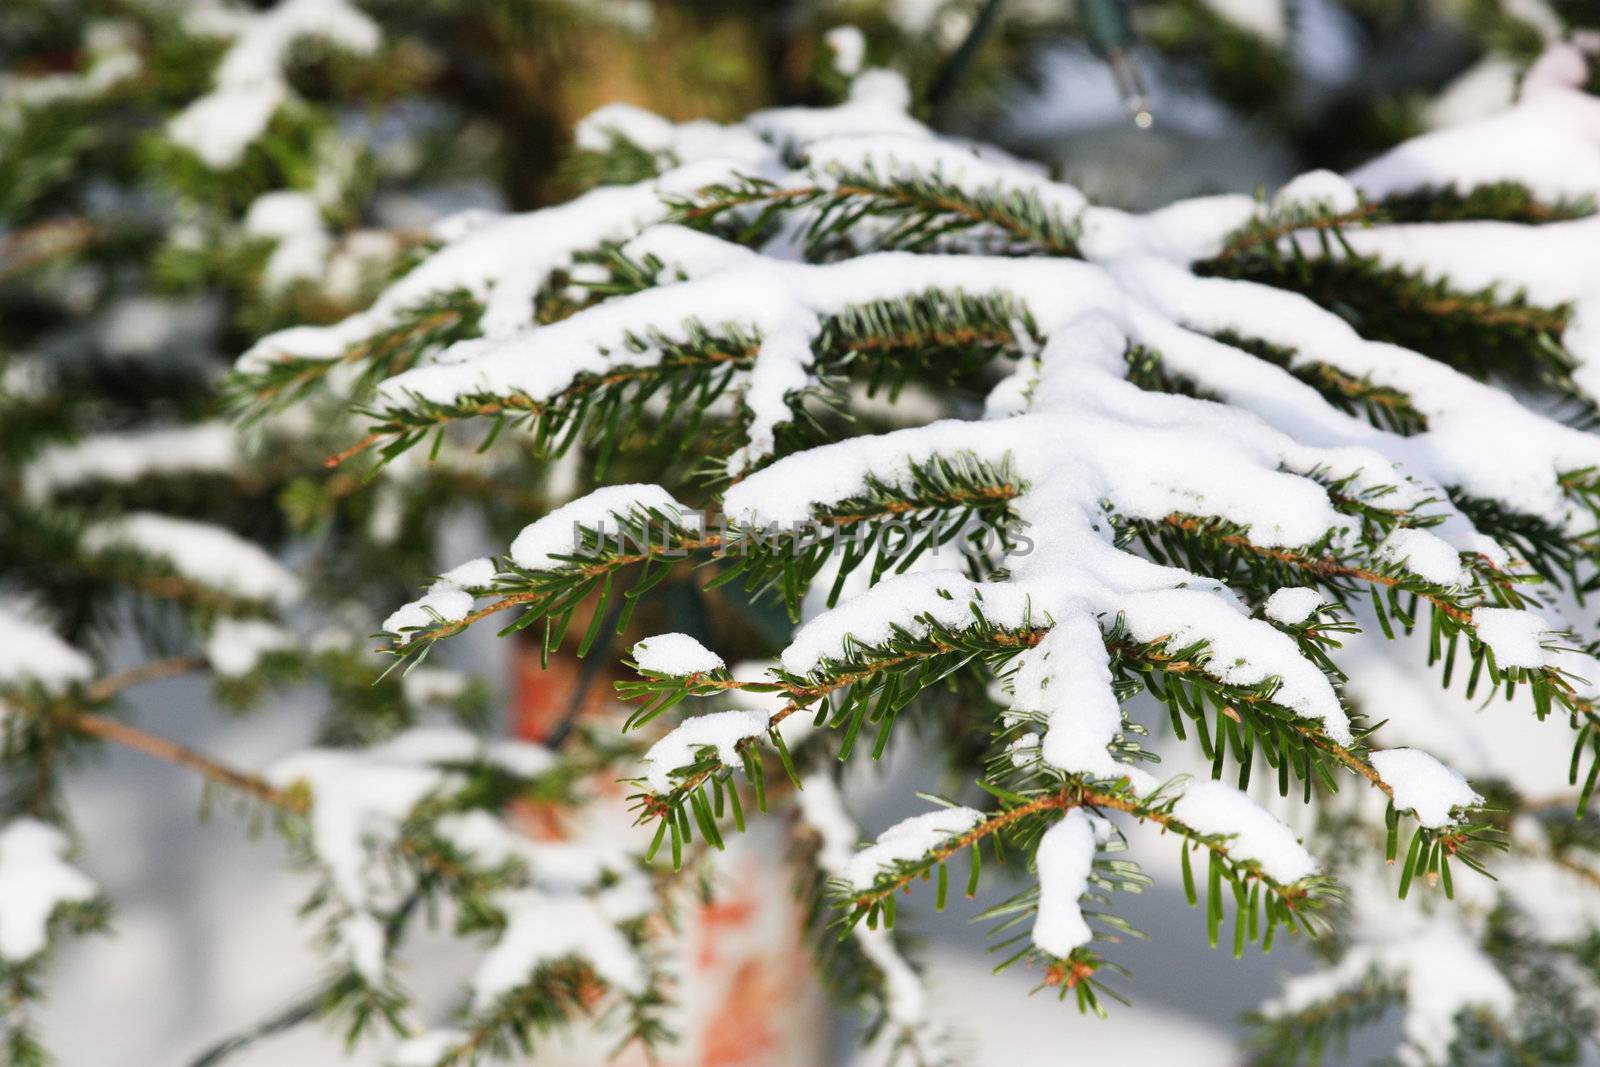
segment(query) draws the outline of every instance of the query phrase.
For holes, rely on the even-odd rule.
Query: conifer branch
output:
[[[443,294],[406,312],[400,322],[346,348],[342,353],[331,358],[311,358],[282,354],[260,369],[238,372],[228,381],[228,404],[248,422],[259,419],[292,403],[314,385],[345,366],[356,363],[364,364],[353,393],[359,398],[377,381],[411,368],[424,353],[476,335],[479,308],[465,292]]]
[[[984,237],[980,228],[988,228],[1006,238],[998,250],[1077,257],[1077,220],[1066,220],[1029,193],[999,189],[965,190],[935,172],[910,181],[887,178],[870,168],[838,171],[827,184],[780,185],[755,177],[723,185],[709,186],[673,206],[672,221],[702,228],[733,219],[745,235],[763,232],[781,213],[811,212],[806,231],[809,253],[818,258],[836,241],[850,236],[863,217],[890,223],[862,249],[929,251],[951,238],[967,236],[975,229],[981,246]],[[754,222],[739,217],[754,208]]]
[[[1373,220],[1376,211],[1371,204],[1363,204],[1353,210],[1333,213],[1319,211],[1290,213],[1287,218],[1261,218],[1253,219],[1229,237],[1220,251],[1196,267],[1199,273],[1225,273],[1227,264],[1247,258],[1261,257],[1276,260],[1278,249],[1284,238],[1300,234],[1317,234],[1319,240],[1326,241],[1325,234],[1336,238],[1344,227],[1365,225]]]

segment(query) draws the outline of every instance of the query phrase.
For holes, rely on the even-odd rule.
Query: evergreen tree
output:
[[[579,122],[571,164],[552,172],[565,115],[532,87],[604,32],[677,55],[709,27],[761,37],[777,30],[712,6],[286,3],[265,9],[20,6],[0,23],[13,63],[0,88],[0,294],[5,364],[0,636],[6,822],[0,829],[0,963],[8,1063],[49,1061],[28,1016],[55,944],[110,922],[110,904],[81,869],[59,774],[104,744],[125,746],[198,773],[214,801],[273,824],[318,885],[305,908],[338,971],[305,1002],[215,1049],[206,1062],[309,1016],[391,1044],[396,1065],[487,1063],[536,1050],[546,1033],[594,1013],[624,1041],[670,1041],[673,911],[717,886],[711,855],[755,819],[789,834],[818,968],[889,1050],[919,1064],[952,1057],[900,939],[899,908],[979,896],[1001,957],[1088,1012],[1118,998],[1115,895],[1150,881],[1121,851],[1125,835],[1168,834],[1214,947],[1310,938],[1328,966],[1292,980],[1257,1018],[1262,1062],[1314,1060],[1353,1028],[1400,1008],[1408,1062],[1567,1062],[1594,1032],[1600,836],[1586,807],[1600,777],[1600,662],[1584,599],[1597,585],[1596,309],[1600,118],[1586,36],[1546,29],[1501,50],[1528,67],[1509,111],[1406,141],[1347,174],[1313,170],[1266,198],[1210,196],[1139,216],[1095,205],[1036,166],[926,125],[935,89],[864,61],[928,46],[903,19],[785,38],[821,75],[744,62],[714,90],[783,102],[736,121],[675,121],[620,103]],[[225,705],[256,706],[275,685],[316,681],[329,708],[319,745],[256,769],[232,766],[125,720],[122,696],[142,682],[203,671]],[[566,721],[542,744],[493,738],[483,683],[443,666],[451,637],[483,621],[618,688],[626,713]],[[948,758],[925,812],[861,845],[841,767],[878,758],[915,729]],[[395,949],[447,905],[454,933],[483,947],[457,1018],[426,1018],[408,998]],[[589,191],[518,214],[471,207],[418,227],[416,201],[500,165],[519,208],[567,183]],[[1209,5],[1157,4],[1133,21],[1158,48],[1225,70]],[[507,551],[440,568],[439,528],[465,507]],[[1550,720],[1523,759],[1495,758],[1473,701],[1498,721]],[[570,841],[529,841],[512,816],[530,803],[564,813]],[[1467,18],[1492,43],[1517,19],[1484,3]],[[621,805],[593,785],[631,782]]]

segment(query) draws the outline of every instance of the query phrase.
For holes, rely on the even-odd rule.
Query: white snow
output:
[[[928,136],[928,129],[907,114],[912,94],[903,76],[896,72],[871,68],[857,75],[852,83],[849,97],[843,104],[829,108],[785,107],[756,112],[747,117],[746,123],[761,136],[777,145],[798,148],[821,139],[840,135],[875,136]]]
[[[1408,140],[1350,173],[1349,178],[1370,200],[1430,187],[1451,189],[1464,193],[1478,186],[1507,181],[1522,183],[1544,201],[1590,197],[1600,188],[1600,101],[1582,92],[1552,86],[1507,110],[1476,122],[1461,123]],[[1496,146],[1492,153],[1481,150],[1486,143]]]
[[[572,565],[556,556],[579,554],[581,545],[577,528],[596,530],[605,529],[612,545],[620,531],[619,520],[632,517],[643,519],[653,510],[680,524],[686,524],[686,517],[697,514],[680,503],[658,485],[626,484],[603,487],[556,509],[520,531],[510,547],[510,558],[520,567],[533,571],[562,569]],[[652,531],[660,524],[650,523]]]
[[[1090,816],[1081,809],[1074,808],[1047,830],[1041,839],[1035,856],[1039,881],[1039,906],[1032,932],[1033,943],[1041,950],[1057,958],[1063,958],[1092,939],[1093,933],[1084,918],[1079,899],[1087,889],[1097,845],[1096,836]]]
[[[452,701],[465,692],[468,684],[467,675],[452,669],[423,664],[413,667],[404,673],[401,679],[402,693],[407,704],[420,708],[436,703]]]
[[[498,569],[493,561],[486,557],[479,557],[458,565],[440,575],[437,582],[464,589],[477,590],[485,589],[491,585],[495,579]]]
[[[423,596],[398,608],[383,621],[382,628],[385,632],[406,635],[406,631],[431,628],[442,620],[446,623],[461,622],[472,610],[477,596],[490,594],[499,570],[492,559],[479,557],[458,565],[437,577]]]
[[[821,139],[808,143],[805,152],[811,172],[820,177],[832,176],[842,181],[849,175],[867,173],[889,182],[935,177],[962,190],[966,195],[1032,195],[1063,224],[1069,224],[1086,208],[1087,200],[1075,187],[1046,179],[1029,166],[981,154],[964,146],[925,137],[880,136],[869,138],[852,136]]]
[[[264,194],[251,203],[243,222],[245,232],[252,236],[273,239],[275,245],[264,270],[264,283],[269,290],[279,290],[296,281],[321,278],[326,268],[334,243],[323,220],[321,206],[312,194],[294,190],[276,190]]]
[[[824,34],[824,40],[831,51],[834,65],[839,72],[847,76],[854,76],[860,72],[866,53],[866,38],[859,29],[853,26],[845,25],[832,28]]]
[[[1225,847],[1234,860],[1255,861],[1269,878],[1282,885],[1295,883],[1317,872],[1319,866],[1290,829],[1242,792],[1220,781],[1204,780],[1190,783],[1172,809],[1174,818],[1204,834],[1221,834],[1231,836]]]
[[[233,473],[240,469],[241,459],[235,430],[224,422],[206,422],[181,427],[95,435],[67,445],[50,446],[28,463],[23,472],[24,493],[30,500],[41,501],[56,493],[92,482],[132,483],[149,476]]]
[[[12,686],[33,684],[49,693],[59,693],[73,685],[85,683],[93,676],[94,666],[89,658],[63,640],[47,626],[35,620],[24,604],[0,599],[0,685]]]
[[[473,1008],[481,1012],[493,1006],[501,997],[528,983],[542,966],[569,958],[578,958],[592,967],[596,975],[615,991],[625,995],[639,995],[647,991],[649,975],[637,951],[596,902],[578,896],[549,894],[534,890],[521,890],[498,895],[494,901],[507,915],[507,925],[499,941],[484,958],[472,978]]]
[[[1326,675],[1300,653],[1293,639],[1264,621],[1244,617],[1219,599],[1185,590],[1141,593],[1128,600],[1125,618],[1131,635],[1142,642],[1167,637],[1167,647],[1177,649],[1199,639],[1208,643],[1210,655],[1202,667],[1207,674],[1229,685],[1252,686],[1275,676],[1280,683],[1271,699],[1302,716],[1320,720],[1327,735],[1341,745],[1352,741],[1348,717]]]
[[[471,593],[453,585],[436,583],[424,596],[401,606],[384,619],[382,629],[386,632],[402,635],[411,630],[430,628],[442,621],[446,623],[460,622],[472,611],[475,600]]]
[[[220,526],[149,512],[131,512],[90,526],[83,535],[82,548],[93,553],[127,551],[167,563],[180,576],[196,583],[248,599],[283,605],[299,599],[302,585],[291,571],[261,547]]]
[[[1506,56],[1490,54],[1484,57],[1453,80],[1425,106],[1426,122],[1430,128],[1448,127],[1482,120],[1503,111],[1516,100],[1518,79],[1524,74],[1522,64]]]
[[[406,888],[392,864],[386,863],[384,853],[398,842],[403,821],[423,799],[447,786],[455,779],[433,764],[441,750],[437,737],[421,731],[366,749],[310,748],[283,758],[266,769],[266,781],[281,789],[303,783],[311,790],[311,842],[315,855],[327,871],[333,889],[353,920],[341,926],[341,942],[350,962],[369,982],[381,981],[383,966],[381,950],[373,959],[371,931],[376,909],[399,896]]]
[[[255,670],[264,654],[290,650],[296,647],[295,637],[281,626],[260,619],[238,619],[225,617],[218,620],[206,638],[204,649],[206,658],[215,674],[224,677],[239,677]]]
[[[758,167],[770,158],[771,150],[751,130],[739,125],[726,126],[704,119],[675,123],[637,106],[621,103],[611,103],[602,106],[579,121],[574,132],[574,140],[581,149],[603,153],[610,148],[613,138],[620,138],[636,146],[656,153],[672,164],[688,164],[711,159],[724,159]]]
[[[1268,45],[1281,46],[1285,43],[1288,33],[1288,24],[1285,9],[1285,0],[1205,0],[1205,4],[1218,15],[1264,40]]]
[[[385,1061],[388,1067],[438,1067],[454,1049],[468,1041],[470,1036],[467,1032],[450,1028],[434,1028],[400,1042],[388,1053]]]
[[[682,167],[656,179],[631,186],[601,186],[565,204],[525,213],[476,219],[476,224],[439,233],[446,244],[382,293],[370,308],[329,326],[296,326],[265,336],[241,356],[236,365],[241,372],[255,372],[281,360],[329,360],[390,325],[432,297],[464,289],[484,307],[479,326],[486,338],[509,337],[532,327],[535,296],[556,271],[572,266],[575,254],[596,248],[607,241],[630,238],[667,215],[664,193],[692,191],[726,177],[728,165],[712,160]]]
[[[1552,630],[1544,618],[1531,610],[1481,607],[1472,612],[1472,625],[1475,633],[1494,654],[1496,665],[1501,668],[1537,668],[1546,664],[1548,657],[1542,643]]]
[[[12,964],[22,963],[43,951],[48,944],[48,921],[58,904],[90,902],[100,891],[93,881],[65,861],[71,843],[61,830],[33,818],[22,817],[11,820],[0,832],[0,959]]]
[[[143,67],[132,25],[118,19],[94,19],[86,25],[82,41],[82,51],[87,61],[81,70],[40,73],[23,73],[10,70],[0,71],[0,123],[13,124],[16,116],[31,109],[63,101],[92,99],[138,75]]]
[[[1305,622],[1325,601],[1324,596],[1314,587],[1285,587],[1277,590],[1269,596],[1263,606],[1263,613],[1269,619],[1287,625],[1297,625]]]
[[[646,781],[652,791],[658,794],[669,792],[673,785],[672,772],[694,763],[696,750],[702,747],[714,747],[718,759],[727,766],[742,766],[742,760],[737,746],[742,742],[764,735],[768,729],[769,713],[764,710],[740,710],[736,709],[697,716],[686,720],[655,742],[643,757]]]
[[[1393,531],[1380,546],[1378,554],[1381,558],[1396,563],[1416,575],[1438,585],[1455,586],[1462,583],[1466,576],[1457,550],[1434,534],[1424,529],[1401,528]]]
[[[369,17],[343,0],[283,0],[260,14],[207,2],[195,5],[186,15],[185,28],[191,33],[234,38],[215,71],[213,89],[190,104],[169,122],[168,133],[173,141],[190,149],[213,169],[224,169],[238,163],[248,146],[263,134],[272,116],[291,94],[282,69],[292,45],[303,38],[319,38],[352,53],[371,54],[380,44],[379,28]]]
[[[1351,213],[1360,207],[1360,194],[1352,183],[1342,176],[1328,170],[1315,170],[1300,175],[1281,187],[1274,197],[1272,205],[1275,213],[1302,211],[1341,215]]]
[[[771,452],[773,428],[792,417],[785,397],[805,385],[812,356],[810,343],[820,327],[817,316],[774,278],[772,269],[760,265],[743,271],[657,287],[585,309],[566,319],[498,340],[459,341],[434,364],[411,369],[384,381],[378,388],[377,406],[407,411],[419,401],[448,405],[481,395],[518,395],[533,401],[550,401],[584,375],[603,375],[658,366],[664,357],[663,344],[688,342],[697,328],[735,328],[758,337],[762,358],[744,380],[741,398],[754,416],[749,432],[751,460]]]
[[[1012,691],[1010,706],[1013,711],[1040,711],[1048,717],[1043,741],[1032,737],[1046,763],[1066,771],[1114,779],[1126,775],[1141,793],[1157,784],[1148,773],[1138,767],[1115,760],[1107,749],[1122,729],[1122,711],[1112,692],[1108,655],[1099,625],[1086,615],[1075,614],[1059,622],[1038,645],[1017,656],[1015,672],[1008,678]]]
[[[1458,486],[1474,496],[1496,501],[1513,511],[1539,516],[1578,532],[1589,522],[1565,500],[1556,475],[1600,463],[1596,439],[1526,409],[1502,390],[1472,380],[1437,361],[1390,344],[1363,341],[1347,323],[1299,295],[1263,285],[1194,277],[1180,267],[1147,263],[1117,268],[1120,278],[1139,285],[1139,293],[1191,329],[1210,333],[1231,330],[1292,350],[1294,367],[1320,361],[1405,394],[1429,422],[1428,432],[1403,440],[1379,433],[1363,423],[1331,411],[1312,389],[1273,367],[1217,344],[1194,345],[1161,344],[1166,363],[1286,432],[1331,443],[1366,443],[1401,461],[1409,473],[1439,486]],[[1458,257],[1474,254],[1470,241],[1451,253]],[[1442,536],[1462,527],[1458,523],[1434,529]],[[1462,542],[1459,549],[1483,551],[1483,547]]]
[[[636,105],[614,102],[602,106],[579,120],[574,130],[574,142],[578,148],[593,152],[605,152],[610,148],[613,137],[620,138],[642,148],[661,150],[670,149],[677,128],[671,121]]]
[[[963,625],[973,620],[969,606],[979,588],[959,573],[948,571],[919,572],[887,578],[856,597],[822,613],[798,628],[780,658],[783,669],[797,675],[810,674],[829,660],[842,658],[851,646],[875,646],[892,639],[897,628],[913,636],[923,636],[930,630],[925,620],[930,617],[948,625]]]
[[[556,756],[551,750],[537,743],[511,739],[488,742],[479,758],[516,777],[533,778],[549,771],[556,764]]]
[[[1455,822],[1451,810],[1480,804],[1483,798],[1472,789],[1465,777],[1427,753],[1413,748],[1393,748],[1372,752],[1370,762],[1385,782],[1393,789],[1393,800],[1397,810],[1414,812],[1418,821],[1424,826],[1441,827]]]
[[[918,860],[970,830],[983,820],[983,814],[975,809],[963,807],[941,808],[902,820],[880,833],[873,844],[858,851],[851,859],[843,871],[844,878],[859,891],[871,889],[885,869],[891,869],[898,863]]]
[[[675,632],[657,635],[637,642],[632,648],[632,657],[641,670],[664,676],[681,677],[712,672],[725,668],[725,662],[690,635]]]

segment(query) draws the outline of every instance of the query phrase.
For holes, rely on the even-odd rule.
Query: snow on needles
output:
[[[283,69],[292,45],[303,38],[317,38],[357,54],[371,54],[380,44],[379,28],[370,18],[343,0],[283,0],[268,11],[253,13],[212,3],[197,4],[186,16],[186,28],[197,34],[234,38],[215,71],[213,90],[192,102],[169,123],[168,133],[173,141],[193,151],[210,167],[221,170],[237,164],[250,144],[264,133],[274,113],[291,95]]]
[[[650,975],[637,951],[599,904],[583,897],[526,890],[500,896],[497,901],[508,916],[507,926],[493,949],[487,954],[472,979],[474,1009],[484,1011],[501,997],[526,984],[541,966],[570,957],[585,960],[610,987],[628,996],[645,993]]]
[[[1239,861],[1254,861],[1268,877],[1281,884],[1293,884],[1317,872],[1318,865],[1289,828],[1240,791],[1220,781],[1205,780],[1190,782],[1172,809],[1173,817],[1201,833],[1229,836],[1226,846],[1229,856]]]
[[[1289,625],[1297,625],[1306,621],[1326,600],[1319,591],[1310,587],[1285,587],[1277,590],[1269,596],[1263,606],[1263,614],[1273,621]]]
[[[16,818],[0,829],[0,959],[13,965],[24,962],[44,950],[48,941],[48,920],[60,904],[88,902],[100,892],[94,882],[64,861],[71,843],[61,830],[33,818]]]
[[[734,125],[675,124],[630,107],[607,108],[584,123],[579,142],[595,151],[628,139],[669,170],[532,215],[458,219],[438,232],[446,246],[359,316],[332,327],[271,337],[240,363],[249,370],[281,358],[330,359],[435,296],[464,293],[481,306],[484,335],[429,354],[377,387],[378,413],[465,419],[511,395],[538,406],[597,379],[670,378],[685,351],[714,337],[728,369],[726,397],[748,435],[728,459],[722,509],[733,539],[774,524],[860,521],[858,496],[912,488],[930,464],[958,461],[1004,473],[1003,509],[1027,531],[1029,551],[993,556],[994,571],[925,570],[882,579],[801,626],[768,679],[861,682],[867,654],[947,632],[995,639],[1008,725],[1028,730],[1010,749],[1018,765],[1098,782],[1126,778],[1145,797],[1160,783],[1120,751],[1124,716],[1112,669],[1185,651],[1187,676],[1252,690],[1325,751],[1338,744],[1367,759],[1336,685],[1302,628],[1325,601],[1320,587],[1258,588],[1156,560],[1203,561],[1204,553],[1138,553],[1131,533],[1215,534],[1303,581],[1371,581],[1463,605],[1448,612],[1507,669],[1568,665],[1557,618],[1489,606],[1484,567],[1509,568],[1515,556],[1479,531],[1480,502],[1574,535],[1593,521],[1562,479],[1600,464],[1600,440],[1420,353],[1364,339],[1343,319],[1300,295],[1196,269],[1249,233],[1281,234],[1281,249],[1316,256],[1335,245],[1463,290],[1576,310],[1559,341],[1577,357],[1580,388],[1600,381],[1597,220],[1357,226],[1326,243],[1328,219],[1399,194],[1517,181],[1553,205],[1600,192],[1600,104],[1535,77],[1511,114],[1415,140],[1347,177],[1316,171],[1287,182],[1267,206],[1243,197],[1205,198],[1139,216],[1090,206],[1079,191],[1001,153],[938,137],[908,115],[905,80],[868,69],[837,108],[774,108]],[[858,352],[839,340],[846,321],[932,294],[1003,301],[1012,316],[992,342],[1014,360],[975,420],[932,423],[775,456],[782,426]],[[487,560],[450,573],[384,624],[393,630],[464,618],[490,584],[535,586],[578,563],[583,534],[666,516],[691,527],[693,514],[657,486],[607,487],[541,517],[516,536],[503,575]],[[597,901],[537,884],[506,899],[507,931],[474,985],[479,1009],[516,988],[541,963],[580,953],[618,990],[641,991],[648,979],[632,946]],[[1391,947],[1362,947],[1352,959],[1405,974],[1412,1046],[1433,1059],[1447,1049],[1460,1006],[1509,1003],[1508,987],[1460,930],[1411,924]],[[892,251],[805,263],[807,225],[832,210],[841,256],[894,232],[839,205],[873,184],[952,187],[963,200],[997,202],[1070,239],[1072,249],[986,217],[937,230],[939,255]],[[812,779],[797,800],[826,870],[860,892],[960,841],[984,816],[971,808],[937,809],[895,825],[860,852],[833,783]],[[1283,887],[1320,869],[1294,831],[1240,791],[1218,781],[1188,781],[1172,802],[1170,823]],[[1033,944],[1059,958],[1091,939],[1078,901],[1091,886],[1101,824],[1074,809],[1043,833],[1036,858],[1041,897]],[[735,767],[772,721],[769,706],[690,717],[645,753],[646,784],[666,794],[702,755]],[[611,242],[662,270],[657,284],[589,304],[556,323],[533,323],[535,297],[588,251]],[[1479,799],[1465,779],[1418,749],[1384,749],[1370,759],[1397,806],[1434,828]],[[775,236],[757,249],[661,223],[728,181],[754,201],[721,217],[747,221],[777,199]],[[682,633],[641,640],[632,655],[646,673],[676,678],[723,669],[723,659]],[[1327,379],[1371,384],[1407,398],[1407,433],[1392,432],[1325,399]],[[447,832],[472,855],[549,863],[484,820],[461,818]],[[856,935],[886,980],[895,1022],[921,1017],[920,990],[906,984],[886,938]],[[391,750],[401,782],[377,826],[440,782]],[[1269,37],[1282,4],[1232,0],[1214,6]],[[1152,387],[1129,368],[1145,353],[1196,395]],[[984,255],[997,242],[1049,253],[1012,258]],[[855,66],[856,40],[835,33],[841,68]],[[1461,972],[1453,975],[1410,953],[1432,952]]]
[[[965,833],[983,820],[982,812],[961,806],[938,809],[902,820],[882,832],[873,844],[855,853],[843,872],[845,879],[858,890],[870,890],[883,873],[893,869],[899,863],[919,860],[934,850]]]
[[[560,557],[579,555],[581,548],[579,529],[608,530],[613,544],[619,532],[619,523],[630,518],[648,520],[652,511],[680,523],[696,513],[681,504],[659,486],[644,484],[626,484],[605,487],[560,507],[525,527],[511,543],[510,556],[517,566],[533,571],[556,569],[570,565]]]
[[[63,640],[48,627],[34,619],[21,605],[0,600],[0,686],[37,685],[48,693],[58,693],[73,685],[87,682],[93,676],[93,665],[89,658]]]
[[[227,474],[236,471],[240,465],[238,438],[234,428],[221,422],[206,422],[188,426],[91,436],[70,444],[47,447],[25,467],[23,474],[24,493],[30,500],[41,501],[54,494],[92,482],[131,483],[151,475]]]
[[[1538,197],[1549,202],[1590,197],[1600,186],[1600,101],[1587,94],[1562,87],[1549,87],[1498,115],[1428,133],[1405,142],[1349,174],[1352,181],[1368,197],[1375,200],[1393,194],[1440,187],[1466,193],[1477,186],[1513,181],[1526,186]],[[1485,144],[1494,145],[1494,151],[1484,151]]]
[[[332,360],[437,296],[463,290],[484,305],[479,325],[486,338],[509,337],[532,328],[535,297],[556,271],[573,266],[575,256],[609,241],[628,238],[667,217],[667,195],[709,184],[727,175],[727,166],[713,161],[699,165],[689,165],[660,178],[631,186],[602,186],[562,205],[519,214],[491,216],[457,230],[441,223],[443,246],[383,292],[370,308],[328,326],[296,326],[265,336],[241,356],[236,365],[241,372],[258,372],[282,360]]]
[[[1411,748],[1394,748],[1372,752],[1370,761],[1385,783],[1392,787],[1395,809],[1413,811],[1421,825],[1432,827],[1446,826],[1454,822],[1452,811],[1481,803],[1483,798],[1473,790],[1465,778],[1427,753]]]
[[[1551,658],[1543,645],[1552,629],[1546,620],[1532,610],[1479,607],[1473,613],[1473,623],[1478,636],[1494,654],[1497,665],[1502,668],[1537,668],[1546,664]]]
[[[1040,886],[1038,914],[1032,932],[1033,943],[1041,950],[1058,958],[1065,958],[1075,949],[1089,942],[1093,936],[1078,901],[1087,890],[1098,840],[1091,816],[1081,809],[1073,809],[1043,834],[1035,855]]]
[[[665,633],[639,641],[633,647],[632,656],[642,670],[665,676],[681,677],[720,670],[725,667],[724,661],[693,637],[682,633]]]
[[[694,763],[696,752],[702,748],[713,748],[722,764],[738,766],[742,761],[739,751],[740,744],[765,734],[768,730],[769,712],[757,710],[729,710],[689,718],[655,742],[642,758],[646,766],[645,779],[652,791],[658,794],[669,792],[673,783],[673,772]]]
[[[301,591],[299,580],[281,563],[260,547],[220,526],[148,512],[133,512],[89,526],[83,537],[83,548],[99,554],[126,551],[169,564],[179,576],[202,585],[253,600],[282,605],[297,600]]]

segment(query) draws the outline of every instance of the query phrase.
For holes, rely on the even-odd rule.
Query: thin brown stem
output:
[[[165,738],[146,732],[99,714],[82,712],[59,716],[56,720],[62,728],[102,739],[167,762],[193,770],[210,780],[237,790],[285,811],[303,813],[310,809],[308,799],[303,793],[280,790],[259,777],[232,767],[194,750]]]
[[[148,662],[121,672],[105,676],[88,687],[85,694],[89,702],[97,704],[106,701],[128,689],[144,683],[187,674],[207,669],[209,665],[206,657],[196,654],[174,656]]]

